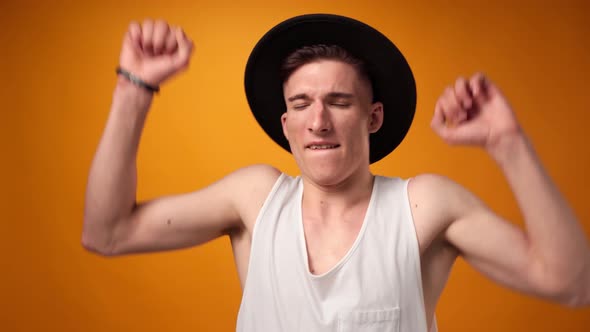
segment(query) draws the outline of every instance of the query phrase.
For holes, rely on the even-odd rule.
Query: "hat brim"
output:
[[[416,85],[410,66],[400,51],[390,40],[377,30],[359,21],[347,17],[328,14],[309,14],[292,18],[282,22],[266,33],[255,46],[247,62],[245,73],[245,89],[248,102],[255,118],[264,131],[279,145],[290,152],[289,144],[283,133],[280,117],[286,111],[280,70],[283,60],[298,48],[318,44],[339,45],[356,57],[364,61],[373,85],[374,100],[383,102],[384,116],[383,124],[379,131],[370,135],[370,164],[378,161],[393,151],[404,139],[411,125],[415,113],[416,103]]]

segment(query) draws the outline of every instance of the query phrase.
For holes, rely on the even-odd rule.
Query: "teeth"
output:
[[[312,145],[311,144],[310,149],[314,150],[323,149],[330,149],[335,148],[338,146],[336,145]]]

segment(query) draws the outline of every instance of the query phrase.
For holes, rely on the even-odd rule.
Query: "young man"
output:
[[[285,21],[267,33],[253,50],[246,69],[246,94],[255,117],[272,139],[292,153],[302,174],[294,179],[267,165],[258,165],[240,169],[206,188],[187,194],[136,203],[136,155],[141,131],[157,86],[187,68],[193,45],[181,30],[161,21],[130,24],[120,56],[120,77],[115,90],[110,115],[89,174],[82,245],[104,256],[185,248],[229,234],[244,294],[236,328],[241,331],[422,331],[435,330],[434,310],[453,263],[459,255],[486,276],[512,289],[570,306],[590,305],[590,251],[588,242],[571,209],[543,169],[505,97],[493,83],[481,74],[459,79],[443,93],[435,107],[432,128],[448,143],[481,146],[499,164],[514,192],[526,221],[526,232],[493,213],[470,192],[445,177],[428,174],[406,180],[371,175],[369,165],[389,154],[402,140],[411,124],[416,103],[415,84],[408,64],[393,44],[377,31],[358,21],[334,15],[306,15]]]

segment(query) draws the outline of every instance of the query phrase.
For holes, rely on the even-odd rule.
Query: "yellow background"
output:
[[[590,235],[590,211],[586,199],[590,184],[588,80],[590,76],[590,1],[538,2],[418,1],[211,1],[109,1],[95,2],[3,1],[0,8],[1,99],[2,211],[0,251],[0,331],[232,331],[241,295],[228,240],[224,238],[198,248],[175,252],[107,259],[87,253],[80,244],[85,185],[88,169],[108,113],[121,40],[129,21],[161,17],[182,26],[195,42],[196,50],[190,70],[163,87],[162,93],[157,97],[146,126],[139,154],[139,199],[199,189],[241,166],[268,162],[290,174],[298,173],[292,158],[267,138],[248,111],[243,89],[243,70],[250,51],[261,35],[277,23],[291,16],[312,12],[327,12],[346,15],[368,22],[394,40],[412,65],[418,85],[418,107],[414,125],[402,146],[372,169],[383,175],[408,177],[425,171],[446,174],[479,195],[501,214],[521,224],[519,212],[501,173],[481,150],[445,146],[428,127],[436,97],[459,75],[469,75],[478,69],[487,73],[505,91],[549,171],[571,203]],[[459,260],[437,310],[440,331],[590,331],[590,309],[574,310],[514,293],[493,284]]]

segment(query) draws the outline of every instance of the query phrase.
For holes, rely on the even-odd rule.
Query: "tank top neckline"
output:
[[[296,208],[297,234],[299,242],[299,247],[302,259],[302,263],[307,276],[312,279],[317,280],[327,278],[342,268],[354,253],[360,244],[368,224],[372,218],[379,182],[378,180],[379,176],[375,175],[373,178],[373,186],[361,228],[358,233],[351,247],[347,251],[345,255],[333,266],[327,271],[321,274],[313,274],[309,268],[309,259],[303,223],[302,203],[303,193],[303,179],[299,176],[296,195]]]

